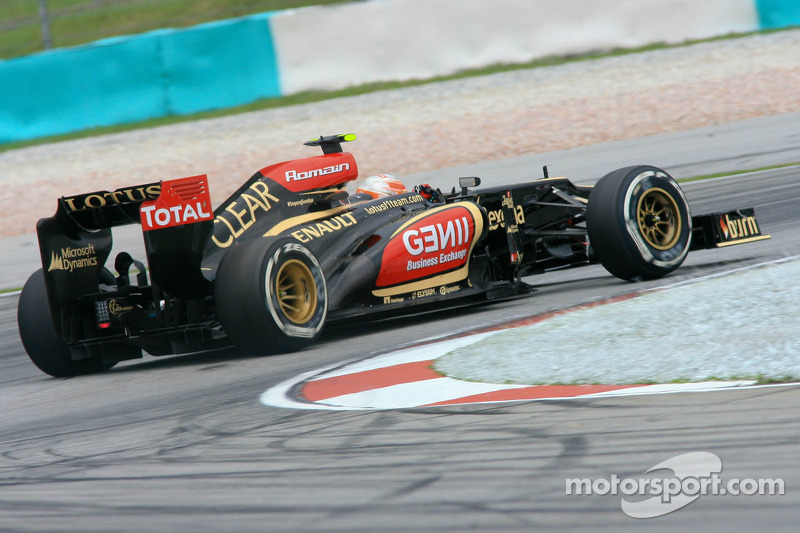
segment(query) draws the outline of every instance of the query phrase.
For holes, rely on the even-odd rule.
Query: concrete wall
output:
[[[315,89],[334,89],[376,81],[426,78],[497,63],[519,63],[546,56],[584,53],[591,50],[635,47],[656,42],[674,43],[736,32],[746,32],[758,29],[757,13],[752,0],[454,0],[375,0],[370,2],[311,9],[302,12],[278,14],[271,20],[280,72],[281,91],[286,94]]]
[[[800,25],[800,0],[483,0],[371,0],[366,2],[274,12],[202,25],[182,30],[165,30],[105,40],[80,46],[0,62],[0,143],[17,141],[176,114],[184,114],[245,104],[261,99],[311,90],[328,90],[377,81],[422,79],[498,63],[519,63],[546,56],[576,54],[605,49],[635,47],[657,42],[672,43],[758,29]]]

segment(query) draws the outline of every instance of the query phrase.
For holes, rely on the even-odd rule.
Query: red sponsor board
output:
[[[461,206],[448,206],[420,217],[396,233],[384,250],[381,268],[375,284],[380,288],[420,279],[450,271],[462,267],[467,263],[472,242],[476,234],[474,216],[470,210]]]
[[[357,178],[358,174],[355,158],[348,152],[330,154],[291,161],[263,168],[261,174],[273,180],[292,192],[300,192],[337,186]]]
[[[206,175],[202,175],[162,182],[160,195],[156,200],[143,203],[140,208],[140,215],[143,231],[166,228],[213,219],[213,213],[209,189]]]

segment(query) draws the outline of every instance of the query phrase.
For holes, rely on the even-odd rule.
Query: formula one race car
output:
[[[576,186],[565,178],[544,178],[514,185],[476,189],[479,178],[461,178],[451,194],[426,197],[417,192],[365,200],[350,197],[344,187],[358,176],[354,155],[342,151],[342,143],[356,139],[352,134],[320,137],[304,144],[321,147],[323,155],[263,167],[213,212],[206,175],[60,198],[55,216],[39,220],[37,228],[43,268],[29,278],[19,299],[18,322],[23,345],[34,363],[51,376],[70,376],[105,370],[123,360],[142,357],[142,349],[153,355],[184,353],[231,345],[254,354],[298,350],[315,341],[327,322],[363,316],[377,316],[476,300],[507,298],[532,291],[520,278],[553,269],[599,262],[612,274],[626,280],[652,279],[667,275],[681,264],[690,250],[718,247],[764,239],[752,208],[694,217],[678,184],[664,171],[651,166],[628,167],[609,173],[593,187]],[[105,266],[112,249],[112,227],[136,223],[142,224],[147,266],[124,251],[115,256],[113,272]]]

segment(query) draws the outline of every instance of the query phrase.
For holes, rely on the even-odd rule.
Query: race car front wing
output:
[[[697,250],[718,248],[770,239],[770,235],[763,234],[756,218],[754,208],[750,207],[727,212],[693,216],[692,221],[692,242],[690,250]]]

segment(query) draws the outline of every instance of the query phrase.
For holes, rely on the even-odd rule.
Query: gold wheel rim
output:
[[[661,188],[653,188],[647,190],[639,199],[637,209],[637,220],[640,232],[648,245],[659,250],[668,250],[676,245],[681,235],[682,225],[679,208],[674,198]]]
[[[314,314],[317,306],[317,297],[316,284],[311,270],[301,261],[293,259],[283,264],[279,269],[276,279],[276,291],[279,307],[287,319],[296,324],[302,324],[308,322]]]

